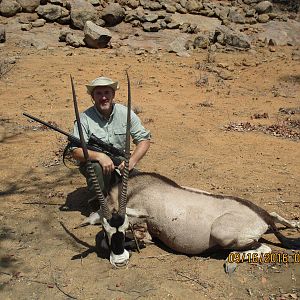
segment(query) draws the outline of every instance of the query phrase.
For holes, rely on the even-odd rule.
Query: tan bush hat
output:
[[[91,84],[86,85],[87,89],[87,93],[91,95],[93,91],[94,88],[100,86],[108,86],[112,88],[115,92],[118,88],[119,90],[119,85],[118,81],[114,81],[111,79],[107,77],[99,77],[95,79],[90,83]]]

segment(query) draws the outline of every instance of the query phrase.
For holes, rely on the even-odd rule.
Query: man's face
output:
[[[94,99],[96,107],[100,113],[104,115],[105,117],[109,117],[111,113],[112,109],[112,104],[115,94],[115,92],[111,87],[105,86],[101,87],[97,87],[93,90],[92,97]]]

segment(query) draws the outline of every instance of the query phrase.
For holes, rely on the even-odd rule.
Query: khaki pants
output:
[[[101,165],[97,162],[92,162],[92,165],[95,171],[101,189],[103,193],[104,197],[106,197],[111,187],[121,181],[121,178],[119,174],[115,171],[114,170],[111,174],[105,175],[104,176],[103,171]],[[80,164],[79,171],[80,169],[80,173],[84,175],[86,179],[87,184],[89,192],[94,192],[94,187],[91,180],[88,175],[87,172],[86,168],[86,164]]]

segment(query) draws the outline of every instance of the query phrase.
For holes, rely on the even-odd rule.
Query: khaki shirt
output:
[[[127,112],[127,107],[117,103],[113,103],[113,110],[109,119],[110,120],[105,119],[101,114],[96,108],[95,106],[88,108],[87,110],[80,114],[80,118],[83,130],[83,134],[86,142],[88,141],[89,137],[93,134],[104,142],[110,144],[119,149],[124,151],[125,149],[126,132]],[[143,126],[138,116],[131,110],[131,127],[130,131],[134,144],[137,144],[142,141],[150,139],[150,131],[146,130]],[[74,124],[73,135],[79,139],[79,134],[76,120]]]

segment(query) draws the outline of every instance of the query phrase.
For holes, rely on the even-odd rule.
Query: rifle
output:
[[[94,135],[92,134],[87,144],[87,148],[92,151],[101,152],[109,156],[113,162],[115,166],[119,166],[123,160],[118,157],[121,157],[125,159],[125,154],[123,151],[116,148],[110,144],[105,143]],[[71,146],[80,147],[81,149],[81,143],[80,139],[74,136],[51,124],[46,122],[39,119],[38,118],[26,113],[23,113],[23,115],[35,121],[44,125],[49,128],[66,136],[71,144]]]

